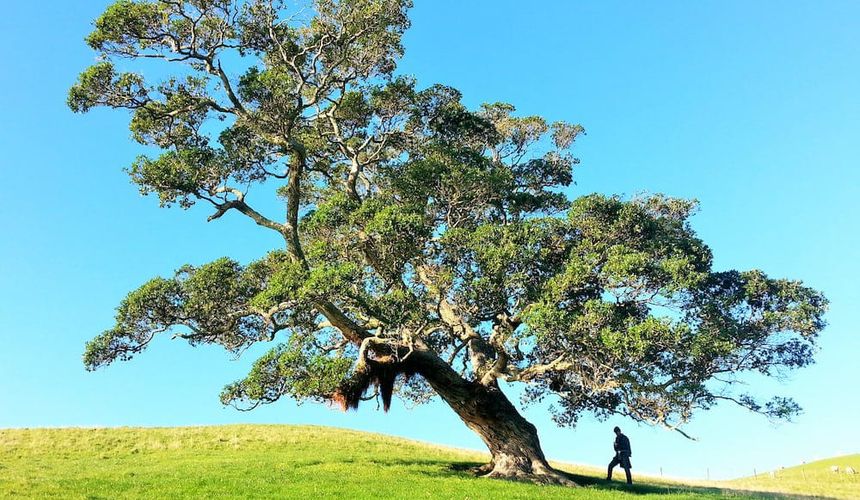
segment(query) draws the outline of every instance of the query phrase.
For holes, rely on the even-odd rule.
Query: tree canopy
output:
[[[241,263],[226,257],[204,265],[180,267],[172,277],[152,279],[126,297],[117,309],[116,325],[88,343],[83,359],[88,370],[133,357],[161,333],[196,344],[217,344],[236,354],[261,341],[273,345],[245,378],[224,387],[222,402],[246,408],[288,397],[340,403],[346,409],[377,393],[387,409],[394,393],[420,403],[439,393],[474,430],[480,427],[445,388],[466,387],[504,399],[497,381],[525,383],[528,400],[550,398],[557,423],[572,426],[584,411],[603,417],[616,414],[678,430],[697,411],[727,400],[772,417],[788,418],[800,408],[784,396],[763,401],[737,390],[744,373],[774,375],[811,364],[827,303],[821,294],[797,281],[770,278],[761,271],[713,270],[711,250],[697,237],[689,222],[697,202],[657,195],[626,198],[593,194],[570,200],[566,194],[578,162],[571,149],[585,130],[580,125],[521,115],[508,103],[491,103],[470,110],[456,89],[443,85],[419,86],[415,79],[396,72],[411,2],[404,0],[318,0],[300,6],[277,0],[119,0],[102,13],[86,42],[101,55],[70,90],[68,104],[77,113],[99,106],[129,109],[133,139],[162,153],[136,158],[126,171],[143,194],[156,196],[162,206],[211,205],[210,222],[234,212],[283,237],[284,245],[253,262]],[[283,214],[263,214],[252,206],[251,197],[268,193],[283,200]],[[143,59],[159,60],[161,67],[137,65]]]

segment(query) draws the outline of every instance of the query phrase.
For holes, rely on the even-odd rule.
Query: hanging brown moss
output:
[[[384,412],[389,410],[396,380],[398,375],[403,375],[407,379],[416,373],[403,363],[388,359],[380,360],[372,360],[368,359],[356,366],[352,376],[347,379],[339,386],[331,397],[332,401],[341,407],[344,411],[357,408],[367,391],[371,386],[375,387],[382,400]]]

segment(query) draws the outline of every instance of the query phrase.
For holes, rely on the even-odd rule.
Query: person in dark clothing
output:
[[[607,480],[611,481],[614,467],[620,465],[625,471],[627,484],[632,484],[632,478],[630,470],[632,467],[630,460],[632,453],[629,439],[621,431],[617,426],[613,428],[616,435],[614,443],[615,456],[609,464],[607,474]]]

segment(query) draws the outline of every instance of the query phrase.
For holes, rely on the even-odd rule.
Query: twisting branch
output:
[[[221,81],[226,94],[233,105],[238,114],[242,116],[248,116],[244,106],[235,93],[230,81],[222,67],[222,66],[219,60],[217,63],[217,68],[213,68]],[[212,66],[211,61],[209,65],[210,69]]]
[[[234,188],[224,187],[220,187],[213,190],[211,194],[229,193],[234,195],[237,199],[219,203],[210,197],[200,196],[211,203],[216,207],[216,212],[207,218],[208,222],[218,219],[231,209],[235,209],[253,220],[257,224],[263,227],[273,230],[286,237],[287,229],[284,225],[279,224],[264,216],[249,206],[244,200],[244,193]]]
[[[518,381],[523,382],[527,382],[550,372],[560,372],[568,370],[573,367],[573,363],[566,361],[566,355],[562,354],[549,363],[532,366],[523,370],[512,370],[512,373],[505,379],[509,382]]]

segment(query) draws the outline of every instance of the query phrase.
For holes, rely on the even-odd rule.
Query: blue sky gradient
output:
[[[817,363],[780,381],[749,378],[751,391],[793,395],[806,410],[795,423],[777,425],[728,405],[698,416],[687,429],[700,440],[618,419],[600,423],[586,415],[576,429],[558,429],[541,406],[525,410],[538,427],[549,458],[601,465],[611,458],[612,425],[621,425],[633,441],[635,470],[676,476],[726,478],[860,450],[858,303],[860,192],[860,2],[698,1],[482,1],[416,0],[400,73],[415,75],[423,86],[441,82],[461,89],[468,103],[507,101],[520,112],[581,123],[589,131],[576,148],[582,161],[569,194],[658,192],[700,199],[702,208],[692,224],[714,251],[716,269],[760,268],[772,276],[797,278],[825,292],[832,304]],[[94,373],[85,373],[80,357],[85,340],[112,325],[113,310],[126,293],[155,275],[167,275],[184,263],[199,264],[227,255],[244,262],[257,258],[280,243],[236,214],[205,224],[206,209],[158,209],[156,199],[141,197],[122,171],[142,149],[131,141],[124,112],[100,110],[79,117],[65,108],[66,90],[96,57],[81,41],[108,1],[9,2],[0,18],[0,399],[0,427],[157,425],[161,426],[244,422],[311,423],[377,431],[463,447],[482,448],[480,441],[443,404],[436,403],[410,410],[397,401],[388,415],[368,403],[357,412],[344,413],[319,405],[283,402],[245,414],[220,405],[217,395],[224,384],[242,376],[263,346],[236,360],[216,348],[196,348],[164,338],[135,360]]]

